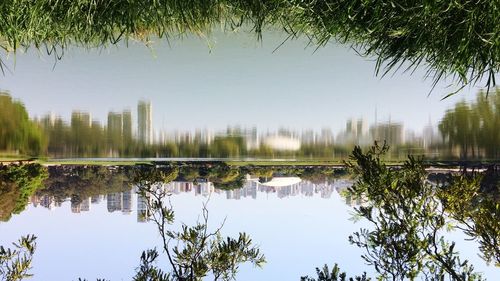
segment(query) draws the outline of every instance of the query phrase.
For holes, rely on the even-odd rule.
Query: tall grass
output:
[[[233,30],[242,26],[249,27],[259,38],[265,28],[278,28],[289,34],[290,38],[306,36],[319,47],[333,40],[353,46],[360,54],[378,57],[376,73],[384,74],[403,66],[405,70],[413,70],[421,65],[427,68],[427,75],[436,83],[449,75],[461,85],[482,81],[486,77],[488,87],[496,85],[495,75],[500,69],[500,0],[418,1],[400,0],[174,0],[4,0],[0,4],[0,45],[7,53],[30,47],[42,49],[57,57],[61,57],[66,47],[73,45],[92,48],[112,44],[132,39],[147,42],[153,37],[168,38],[189,34],[208,35],[217,25],[226,30]]]

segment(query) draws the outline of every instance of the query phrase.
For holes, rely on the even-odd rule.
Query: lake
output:
[[[160,188],[169,194],[168,198],[175,213],[175,221],[171,229],[180,229],[180,223],[193,225],[202,218],[202,210],[205,203],[209,215],[208,228],[214,230],[223,224],[221,235],[237,236],[239,232],[246,232],[263,253],[267,261],[261,269],[244,263],[237,274],[237,280],[299,280],[301,276],[314,274],[314,268],[335,263],[350,274],[359,274],[366,270],[370,276],[374,274],[374,269],[366,265],[361,257],[363,250],[348,242],[349,235],[363,227],[372,228],[364,219],[354,222],[354,208],[366,203],[366,199],[349,197],[345,192],[353,183],[352,176],[340,169],[324,168],[298,169],[282,168],[245,174],[236,180],[238,187],[221,181],[222,174],[210,177],[205,176],[208,168],[202,166],[194,168],[185,168],[173,182],[159,184]],[[128,167],[71,166],[49,166],[49,174],[42,188],[37,190],[30,198],[25,210],[0,223],[0,245],[7,246],[23,235],[32,234],[37,236],[37,247],[33,261],[33,280],[76,280],[80,277],[92,280],[103,278],[110,280],[131,280],[139,263],[140,252],[153,247],[161,248],[161,241],[155,224],[148,220],[146,204],[147,199],[137,194],[138,184],[132,181],[130,175],[134,168]],[[469,259],[477,271],[483,273],[488,280],[496,280],[500,275],[499,269],[488,265],[478,256],[478,242],[465,240],[466,236],[459,231],[444,234],[446,238],[455,241],[461,257]],[[159,265],[168,270],[166,257],[161,257]],[[433,179],[440,178],[441,174],[433,174]],[[153,169],[148,166],[142,170]]]

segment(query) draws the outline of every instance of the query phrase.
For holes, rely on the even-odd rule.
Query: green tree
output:
[[[8,221],[12,214],[19,214],[25,209],[29,201],[29,198],[38,190],[44,187],[44,182],[48,176],[47,168],[42,166],[39,164],[28,164],[22,165],[12,164],[10,165],[0,166],[0,221]]]
[[[14,249],[6,248],[0,245],[0,280],[5,281],[19,281],[23,280],[32,276],[29,272],[36,247],[36,237],[32,235],[29,235],[25,237],[21,237],[17,243],[13,243]]]
[[[400,169],[393,169],[388,167],[381,161],[380,156],[386,152],[388,147],[380,147],[376,145],[364,153],[358,146],[354,149],[351,162],[347,163],[350,169],[357,175],[357,179],[348,192],[353,196],[366,198],[366,204],[356,209],[356,214],[370,222],[373,227],[369,229],[362,229],[349,237],[351,243],[365,250],[363,259],[377,271],[380,279],[405,280],[413,280],[423,275],[427,280],[442,280],[446,279],[455,280],[482,280],[481,276],[473,271],[473,267],[466,261],[462,261],[455,250],[455,245],[444,240],[440,233],[449,223],[445,214],[445,209],[437,196],[438,190],[426,181],[426,172],[421,160],[411,157],[406,161]]]
[[[460,159],[483,157],[494,159],[500,157],[498,146],[500,142],[500,89],[496,89],[494,93],[490,93],[488,97],[485,92],[480,92],[477,96],[475,102],[468,104],[464,101],[457,103],[453,109],[447,111],[445,115],[438,125],[439,130],[451,150],[458,147]]]
[[[15,152],[23,154],[38,155],[45,152],[45,140],[41,130],[35,123],[30,120],[27,112],[24,106],[21,102],[13,100],[9,94],[5,92],[0,92],[0,151]]]
[[[213,276],[214,280],[233,280],[241,263],[249,262],[260,267],[266,261],[257,247],[253,246],[250,237],[244,233],[240,233],[238,238],[222,237],[220,233],[221,227],[212,232],[208,232],[208,211],[205,204],[203,208],[203,220],[192,226],[182,224],[180,230],[174,230],[169,227],[174,221],[174,210],[165,202],[168,194],[158,185],[176,179],[178,173],[177,169],[169,170],[159,170],[154,168],[147,170],[137,170],[135,180],[138,184],[140,196],[146,198],[149,219],[155,223],[163,243],[163,250],[168,259],[170,269],[166,272],[155,264],[159,255],[156,249],[144,251],[141,256],[141,264],[133,280],[201,280],[209,274]]]
[[[481,255],[487,263],[493,262],[496,266],[500,267],[500,199],[498,197],[500,190],[498,175],[496,175],[497,181],[494,185],[495,190],[484,190],[481,186],[484,176],[472,174],[464,174],[452,177],[451,182],[440,186],[438,195],[445,209],[450,216],[459,223],[457,227],[464,231],[470,238],[478,241]]]

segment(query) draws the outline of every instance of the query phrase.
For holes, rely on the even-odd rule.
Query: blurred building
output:
[[[373,139],[373,140],[382,142],[386,141],[388,145],[393,146],[399,145],[404,143],[405,141],[403,128],[403,124],[399,123],[393,123],[389,122],[387,123],[377,124],[373,125],[370,129],[370,133]]]
[[[110,193],[108,194],[107,195],[107,208],[108,212],[121,211],[122,209],[122,193]]]
[[[129,110],[124,110],[122,114],[122,131],[123,139],[125,143],[130,143],[132,139],[132,120],[131,111]]]
[[[152,106],[149,101],[139,101],[137,109],[138,109],[138,140],[143,143],[148,144],[152,144],[153,142]]]
[[[72,112],[71,121],[71,126],[72,128],[85,127],[91,127],[92,123],[91,114],[88,112],[76,110]]]

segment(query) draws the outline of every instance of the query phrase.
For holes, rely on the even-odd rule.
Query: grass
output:
[[[342,159],[332,160],[319,159],[313,160],[286,160],[282,161],[278,160],[272,160],[261,159],[257,160],[237,160],[219,161],[215,160],[213,161],[205,161],[195,162],[200,164],[207,163],[212,163],[217,162],[224,163],[230,166],[242,167],[245,166],[314,166],[344,166],[344,163]],[[119,160],[115,161],[109,160],[105,160],[101,161],[93,159],[89,160],[83,159],[68,160],[58,159],[54,159],[50,160],[37,160],[37,162],[43,165],[84,165],[123,166],[146,164],[152,164],[156,161],[133,161]],[[388,161],[389,165],[399,165],[401,161]],[[169,162],[176,163],[186,162],[193,163],[188,161],[166,161],[162,160],[161,163]]]
[[[189,161],[177,161],[153,160],[149,161],[137,160],[138,161],[121,159],[113,160],[107,159],[103,160],[82,158],[78,159],[52,159],[44,157],[40,158],[18,157],[12,157],[0,156],[0,163],[6,164],[21,161],[33,161],[45,165],[85,165],[108,166],[128,166],[146,164],[163,163],[167,162],[176,163],[194,163]],[[313,159],[288,159],[283,160],[269,159],[241,160],[211,160],[195,162],[200,164],[217,162],[224,163],[230,166],[240,167],[247,166],[260,166],[269,167],[273,166],[277,167],[294,166],[344,166],[344,159],[327,159],[323,158]],[[429,166],[438,167],[458,167],[464,165],[480,167],[481,166],[497,164],[499,160],[490,159],[463,161],[454,159],[440,160],[427,159],[423,162]],[[399,159],[387,159],[383,161],[391,166],[398,166],[404,162]]]
[[[307,37],[313,45],[320,47],[332,41],[338,41],[352,47],[361,54],[378,57],[376,71],[380,76],[399,69],[412,71],[419,66],[427,67],[427,76],[436,83],[449,76],[461,86],[485,80],[487,88],[496,85],[495,74],[500,72],[500,5],[498,1],[485,0],[431,1],[385,0],[160,0],[82,0],[64,1],[42,0],[3,0],[0,4],[0,47],[7,53],[15,53],[19,50],[34,47],[61,59],[67,46],[80,46],[88,48],[103,47],[132,40],[143,42],[148,45],[156,38],[174,39],[191,33],[207,38],[215,27],[231,31],[243,29],[254,33],[259,40],[264,29],[278,29],[289,34],[289,38]]]
[[[121,160],[113,161],[105,160],[107,161],[89,160],[82,159],[76,160],[60,160],[56,159],[54,160],[44,160],[36,161],[39,163],[43,165],[81,165],[104,166],[128,166],[144,164],[150,164],[153,162],[147,161],[125,161]]]
[[[340,160],[302,160],[292,161],[288,160],[284,161],[260,160],[256,161],[238,161],[225,161],[225,163],[231,166],[239,166],[237,167],[246,166],[342,166],[343,162]]]
[[[5,162],[24,161],[33,160],[34,158],[30,156],[15,154],[4,153],[0,153],[0,163]]]

